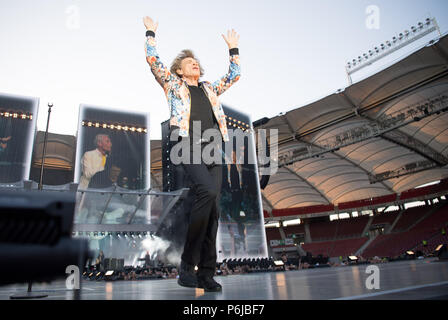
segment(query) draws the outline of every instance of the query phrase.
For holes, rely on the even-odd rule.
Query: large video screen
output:
[[[36,130],[36,122],[39,100],[36,98],[15,96],[0,93],[0,184],[14,183],[29,179],[30,170],[33,147]]]
[[[218,260],[241,257],[246,258],[267,257],[267,249],[260,187],[255,146],[255,137],[251,129],[251,121],[248,116],[226,106],[222,106],[227,117],[227,123],[230,141],[222,144],[222,182],[221,191],[217,199],[219,214],[219,224],[216,244]],[[190,191],[182,206],[164,221],[160,222],[167,228],[162,237],[172,242],[178,250],[182,249],[185,238],[189,214],[194,201],[194,193],[191,182],[181,165],[174,165],[169,158],[173,147],[177,143],[169,141],[170,133],[169,124],[167,120],[162,125],[162,143],[163,187],[164,191],[172,191],[190,187]]]
[[[102,107],[86,105],[80,105],[75,170],[75,183],[78,183],[78,191],[88,190],[117,191],[123,191],[123,195],[112,195],[105,193],[84,192],[82,198],[78,201],[76,223],[129,223],[131,215],[138,219],[139,215],[136,211],[144,210],[145,204],[140,203],[140,196],[127,191],[144,191],[150,189],[150,151],[149,128],[149,113],[123,112]]]
[[[234,258],[267,257],[267,250],[260,188],[255,145],[255,137],[253,131],[247,129],[251,129],[251,121],[250,117],[229,107],[224,106],[224,111],[227,117],[226,121],[229,131],[229,138],[233,142],[223,144],[227,162],[223,164],[223,173],[221,193],[218,199],[220,212],[219,226],[217,240],[218,260]]]

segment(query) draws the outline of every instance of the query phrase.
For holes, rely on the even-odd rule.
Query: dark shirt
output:
[[[201,121],[201,133],[206,130],[214,127],[215,123],[215,118],[213,113],[211,104],[203,89],[201,85],[197,86],[189,86],[191,98],[190,124],[189,127],[189,135],[193,137],[193,121]],[[196,135],[199,133],[197,131]]]

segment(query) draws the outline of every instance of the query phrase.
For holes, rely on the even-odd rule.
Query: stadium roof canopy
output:
[[[267,210],[333,204],[398,193],[432,181],[448,177],[448,115],[446,111],[448,91],[448,36],[444,36],[382,71],[320,100],[269,119],[270,120],[254,129],[278,129],[279,159],[281,166],[276,173],[270,177],[269,183],[263,191],[263,208]]]

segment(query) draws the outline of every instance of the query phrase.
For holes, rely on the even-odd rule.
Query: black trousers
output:
[[[219,215],[218,202],[221,190],[222,178],[222,164],[216,164],[206,165],[201,160],[201,164],[182,164],[186,172],[189,176],[193,184],[194,195],[195,197],[190,214],[185,244],[182,256],[182,261],[192,266],[198,266],[198,275],[213,276],[216,266],[217,255],[216,252],[216,241],[218,226]]]

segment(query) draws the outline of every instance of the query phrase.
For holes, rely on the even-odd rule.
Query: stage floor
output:
[[[331,268],[319,268],[295,271],[256,273],[215,277],[223,286],[223,291],[218,293],[205,292],[201,289],[191,289],[178,286],[177,279],[155,280],[119,281],[110,282],[100,281],[82,281],[81,299],[86,300],[319,300],[342,299],[421,300],[425,299],[448,300],[448,262],[437,262],[432,259],[427,259],[377,264],[380,271],[380,289],[367,289],[366,280],[371,274],[365,273],[368,265],[346,266]],[[59,280],[49,284],[37,283],[33,285],[33,291],[48,294],[43,300],[70,300],[74,298],[73,291],[65,289],[65,280]],[[26,284],[18,284],[0,287],[0,299],[4,300],[9,299],[10,295],[24,292],[28,289]]]

